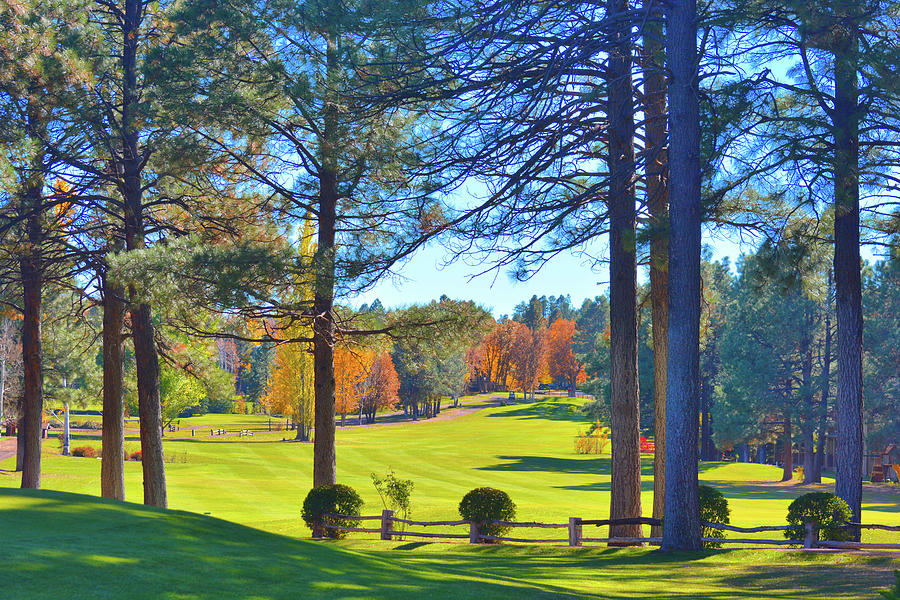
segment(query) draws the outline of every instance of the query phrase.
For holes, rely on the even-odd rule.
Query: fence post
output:
[[[817,546],[819,532],[818,531],[818,522],[814,520],[806,523],[806,535],[804,541],[804,548],[816,548]]]
[[[325,531],[324,523],[320,521],[316,521],[313,523],[312,534],[313,539],[320,539],[325,537],[326,529]]]
[[[478,544],[480,540],[480,533],[478,524],[474,522],[470,522],[470,526],[469,541],[470,544]]]
[[[568,527],[569,545],[570,547],[581,546],[582,528],[581,519],[577,517],[570,517]]]
[[[385,509],[382,511],[381,530],[381,540],[385,540],[389,541],[392,539],[391,535],[393,528],[392,526],[394,511],[389,509]]]

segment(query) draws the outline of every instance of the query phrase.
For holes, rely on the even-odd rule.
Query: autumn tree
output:
[[[368,375],[368,370],[371,363],[371,356],[367,351],[359,349],[352,349],[342,345],[334,349],[335,407],[335,411],[341,415],[341,427],[345,424],[346,414],[358,409],[363,395],[363,385]]]
[[[576,385],[586,380],[586,376],[583,365],[577,359],[572,348],[572,342],[576,332],[574,319],[558,319],[550,325],[547,335],[547,362],[550,377],[555,381],[564,383],[569,389],[574,389]]]
[[[476,349],[468,354],[467,358],[470,362],[469,371],[472,376],[480,374],[489,385],[492,391],[509,389],[512,366],[512,351],[517,332],[522,325],[514,321],[502,320],[494,325],[489,332],[481,341]]]
[[[292,416],[297,429],[296,440],[309,440],[314,418],[314,385],[313,357],[307,341],[291,341],[296,340],[308,340],[313,336],[309,322],[285,314],[279,321],[275,337],[283,341],[277,345],[268,384],[268,391],[262,401],[269,411]],[[301,305],[310,301],[313,295],[314,281],[310,273],[297,272],[292,275],[291,285],[282,291],[283,300]],[[299,260],[310,260],[315,250],[315,233],[309,220],[299,229],[297,253]]]
[[[534,331],[524,324],[516,323],[510,348],[511,376],[515,386],[523,391],[523,397],[526,401],[530,391],[533,399],[535,390],[540,383],[547,381],[547,329],[539,328]]]
[[[368,370],[365,380],[361,384],[362,392],[359,404],[360,421],[365,415],[366,423],[373,423],[377,410],[394,405],[399,402],[399,395],[400,381],[390,353],[383,351],[374,355]]]

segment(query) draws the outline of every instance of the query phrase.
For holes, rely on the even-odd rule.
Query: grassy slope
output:
[[[132,504],[113,503],[88,496],[46,491],[25,491],[0,489],[0,556],[5,574],[0,592],[3,597],[31,599],[174,599],[415,598],[563,598],[567,597],[704,599],[757,598],[870,598],[890,583],[891,558],[773,551],[731,551],[686,555],[637,550],[450,546],[446,545],[358,542],[328,543],[297,539],[186,512],[155,510]]]

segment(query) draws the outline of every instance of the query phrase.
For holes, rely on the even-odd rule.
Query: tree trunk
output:
[[[111,285],[104,273],[102,277],[103,293],[103,409],[102,434],[101,496],[122,501],[125,501],[124,472],[124,350],[123,339],[124,317],[124,289],[120,286]]]
[[[140,301],[134,287],[129,288],[130,310],[137,380],[144,495],[144,504],[162,507],[168,506],[162,437],[162,424],[159,387],[159,366],[150,306]],[[143,4],[140,0],[126,0],[124,13],[122,66],[124,74],[121,135],[123,144],[122,169],[122,192],[125,203],[125,244],[128,251],[145,248],[143,222],[142,179],[143,158],[140,152],[138,131],[135,122],[139,101],[137,85],[137,47],[139,43]]]
[[[24,409],[23,407],[19,409],[16,430],[17,444],[16,461],[15,472],[22,472],[24,468],[25,446]]]
[[[748,443],[745,442],[740,445],[741,462],[748,463],[750,462],[750,452]]]
[[[814,466],[814,471],[811,481],[813,483],[820,483],[825,460],[825,445],[828,432],[827,428],[828,414],[828,402],[830,391],[832,352],[832,343],[831,300],[833,279],[831,270],[828,272],[827,301],[825,315],[825,336],[822,363],[822,375],[819,407],[818,408],[819,423],[818,430],[818,436]]]
[[[5,420],[5,404],[7,373],[7,365],[6,358],[0,358],[0,440],[2,440],[2,430]],[[4,331],[10,326],[10,319],[4,317]]]
[[[24,374],[23,387],[23,419],[21,423],[23,433],[20,439],[23,457],[21,487],[39,489],[41,482],[41,460],[43,396],[41,321],[43,270],[41,248],[42,240],[41,217],[41,186],[39,181],[29,185],[22,198],[27,240],[26,248],[21,256],[20,263],[23,297],[22,349]]]
[[[804,450],[803,463],[804,474],[803,483],[805,484],[818,483],[815,481],[816,459],[813,430],[810,429],[803,432],[803,446]]]
[[[788,412],[784,414],[782,442],[783,440],[783,456],[782,454],[783,470],[782,481],[791,481],[793,478],[793,463],[792,440],[792,429],[791,416]]]
[[[322,133],[319,141],[322,164],[319,174],[319,204],[317,245],[315,257],[315,270],[316,276],[314,300],[315,319],[313,324],[314,344],[315,432],[313,476],[314,486],[336,483],[334,348],[335,340],[334,303],[335,273],[335,242],[338,193],[337,186],[337,152],[336,148],[338,121],[337,107],[338,99],[331,96],[339,68],[339,57],[335,32],[329,28],[324,34],[326,45],[326,71],[325,76],[329,91],[326,96]]]
[[[654,442],[653,518],[662,520],[665,505],[666,391],[668,301],[668,224],[667,147],[665,53],[663,44],[662,7],[660,0],[643,0],[643,6],[648,16],[643,35],[644,109],[646,123],[646,193],[651,225],[650,262],[651,311],[654,367]],[[652,526],[651,537],[662,537],[662,526]]]
[[[802,359],[801,368],[801,388],[803,396],[803,411],[799,425],[801,433],[803,446],[803,484],[811,483],[814,475],[815,467],[814,445],[813,441],[815,428],[818,421],[816,412],[817,404],[813,390],[813,349],[812,331],[815,324],[814,314],[807,314],[804,326],[809,335],[804,335],[801,341],[800,352]]]
[[[641,477],[637,358],[637,304],[636,300],[635,193],[634,171],[635,167],[632,79],[632,42],[624,15],[628,9],[626,0],[609,0],[608,10],[613,19],[617,19],[617,31],[611,32],[616,41],[615,49],[610,54],[608,73],[609,107],[609,149],[608,164],[610,176],[609,192],[610,236],[610,312],[613,316],[610,332],[610,372],[612,449],[610,519],[641,517]],[[610,537],[642,537],[641,525],[610,526]]]
[[[670,113],[669,186],[671,232],[670,236],[668,349],[666,425],[666,515],[663,528],[663,550],[698,550],[702,548],[697,466],[698,438],[700,283],[701,237],[701,181],[696,0],[674,0],[667,5],[666,52],[670,76],[668,90]]]
[[[710,394],[711,388],[710,381],[712,376],[701,377],[700,401],[701,403],[700,414],[701,418],[700,427],[700,454],[701,460],[715,460],[716,449],[712,440],[711,417],[711,399]]]
[[[854,522],[860,522],[861,514],[863,451],[862,343],[863,328],[860,263],[859,164],[858,67],[858,35],[855,24],[851,23],[846,29],[846,44],[835,51],[834,163],[835,207],[835,234],[834,272],[836,292],[837,336],[837,404],[836,417],[837,435],[835,493],[849,504]]]

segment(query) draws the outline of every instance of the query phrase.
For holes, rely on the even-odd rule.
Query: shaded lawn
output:
[[[291,538],[200,515],[111,502],[87,496],[47,491],[0,490],[0,530],[5,538],[0,551],[4,566],[3,594],[11,598],[47,599],[52,598],[210,599],[353,598],[654,598],[723,600],[727,598],[870,598],[890,584],[894,558],[770,551],[727,551],[686,554],[647,550],[543,548],[357,541],[319,542]]]

